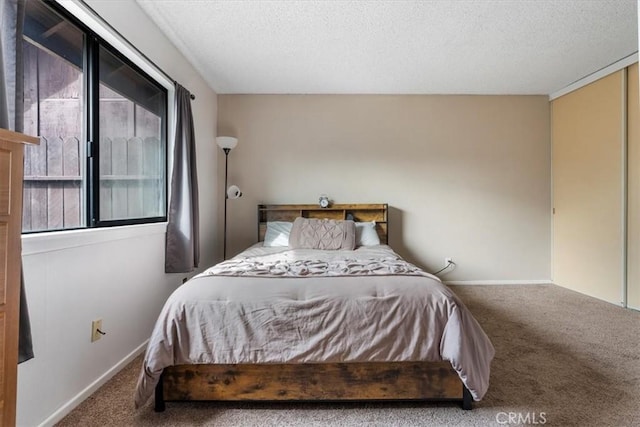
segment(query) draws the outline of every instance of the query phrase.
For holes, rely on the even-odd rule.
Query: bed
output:
[[[493,346],[480,326],[456,295],[436,277],[405,261],[388,246],[387,204],[343,204],[320,209],[317,205],[258,205],[257,243],[233,258],[214,266],[185,283],[169,297],[152,332],[136,389],[135,404],[139,408],[155,395],[155,411],[165,411],[165,402],[201,400],[210,401],[326,401],[403,400],[459,401],[464,409],[471,409],[473,400],[480,400],[488,389],[490,364],[494,354]],[[282,231],[290,223],[292,228]]]

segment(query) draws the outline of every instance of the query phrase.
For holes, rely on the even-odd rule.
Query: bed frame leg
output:
[[[154,412],[164,412],[166,408],[163,391],[163,380],[164,374],[162,374],[155,388],[155,397]]]
[[[463,390],[462,409],[465,410],[470,410],[472,409],[472,405],[473,399],[471,394],[467,387],[463,385]]]

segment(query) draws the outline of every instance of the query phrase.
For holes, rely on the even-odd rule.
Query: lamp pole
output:
[[[238,141],[236,137],[220,136],[216,138],[216,142],[219,147],[223,149],[225,156],[225,161],[224,198],[224,219],[223,242],[223,260],[226,260],[227,236],[227,199],[229,198],[228,185],[228,156],[231,150],[236,147]],[[234,186],[237,190],[238,194],[237,198],[241,196],[241,192]]]
[[[225,155],[225,170],[224,193],[224,220],[223,243],[223,260],[226,260],[227,234],[227,202],[228,198],[227,189],[228,167],[228,155],[231,149],[229,148],[223,148]]]

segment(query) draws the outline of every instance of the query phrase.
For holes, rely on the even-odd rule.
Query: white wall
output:
[[[119,364],[123,363],[140,351],[166,298],[180,283],[185,274],[164,274],[164,226],[156,224],[122,229],[57,233],[23,239],[23,260],[27,295],[31,317],[35,358],[20,365],[18,375],[18,426],[50,425],[57,421],[99,384],[116,372]],[[122,1],[88,0],[88,4],[134,45],[172,77],[197,96],[192,103],[198,147],[198,175],[200,186],[201,267],[206,267],[221,257],[221,236],[216,228],[219,207],[213,191],[218,182],[215,170],[219,150],[215,147],[217,97],[201,77],[132,0]],[[91,320],[102,317],[107,335],[95,343],[90,342]]]

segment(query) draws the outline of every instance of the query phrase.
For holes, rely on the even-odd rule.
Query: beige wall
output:
[[[238,136],[240,145],[229,156],[229,183],[239,184],[244,193],[243,198],[229,201],[228,253],[232,255],[256,241],[256,204],[261,203],[315,203],[321,193],[327,193],[336,203],[385,202],[390,204],[390,244],[402,255],[430,271],[443,267],[445,257],[452,257],[457,264],[457,269],[443,278],[454,281],[550,280],[550,171],[549,102],[546,96],[485,96],[219,95],[218,100],[218,135]],[[219,158],[219,179],[224,176],[224,158]],[[222,186],[214,192],[223,200]]]
[[[616,304],[621,304],[624,271],[623,254],[624,243],[623,224],[623,154],[625,131],[625,70],[621,70],[557,99],[552,102],[553,182],[554,205],[553,278],[555,283]]]

